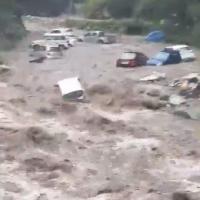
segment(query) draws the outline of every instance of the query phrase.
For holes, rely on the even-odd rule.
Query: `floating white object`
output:
[[[58,82],[58,85],[60,89],[62,95],[65,100],[81,100],[85,97],[83,97],[84,91],[82,87],[78,77],[73,77],[71,78],[65,79]]]

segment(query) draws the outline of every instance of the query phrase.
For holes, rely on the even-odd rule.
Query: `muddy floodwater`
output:
[[[156,67],[116,68],[116,60],[126,48],[144,52],[149,58],[164,48],[167,44],[157,44],[145,43],[142,36],[121,36],[119,43],[110,45],[91,44],[83,42],[65,51],[62,59],[46,60],[42,63],[29,63],[29,45],[32,40],[41,39],[45,30],[56,26],[64,21],[57,19],[42,19],[36,18],[25,22],[30,32],[26,37],[14,50],[3,54],[7,64],[12,67],[10,72],[0,75],[0,174],[0,199],[5,200],[140,200],[167,200],[172,199],[172,195],[177,192],[187,193],[197,200],[200,196],[200,121],[176,112],[180,108],[184,110],[191,107],[200,108],[199,98],[186,98],[186,104],[178,106],[170,106],[168,100],[170,96],[177,93],[176,89],[169,86],[172,81],[193,72],[200,73],[199,61]],[[88,99],[87,103],[67,102],[63,100],[59,91],[55,84],[59,81],[71,77],[79,77]],[[153,82],[139,82],[140,78],[150,75],[155,71],[166,74],[166,79]],[[198,58],[200,52],[195,50]],[[189,200],[183,198],[175,200]]]

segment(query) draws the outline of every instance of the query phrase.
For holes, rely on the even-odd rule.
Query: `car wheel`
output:
[[[59,45],[59,46],[61,50],[64,50],[69,49],[67,47],[63,45]]]
[[[98,40],[98,44],[104,44],[103,40]]]

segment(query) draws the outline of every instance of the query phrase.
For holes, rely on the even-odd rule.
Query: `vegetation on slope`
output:
[[[200,1],[198,0],[141,0],[83,0],[85,13],[88,18],[104,19],[111,18],[118,19],[127,18],[132,19],[134,28],[136,20],[145,21],[149,24],[152,24],[150,29],[162,29],[167,33],[169,41],[185,42],[193,44],[200,46],[200,8]],[[127,26],[127,30],[131,29]]]

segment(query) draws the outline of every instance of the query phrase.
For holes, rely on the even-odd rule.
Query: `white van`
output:
[[[46,33],[45,35],[44,33],[44,36],[45,40],[50,41],[52,41],[60,46],[60,48],[65,49],[67,49],[71,46],[68,39],[66,38],[65,34]]]

